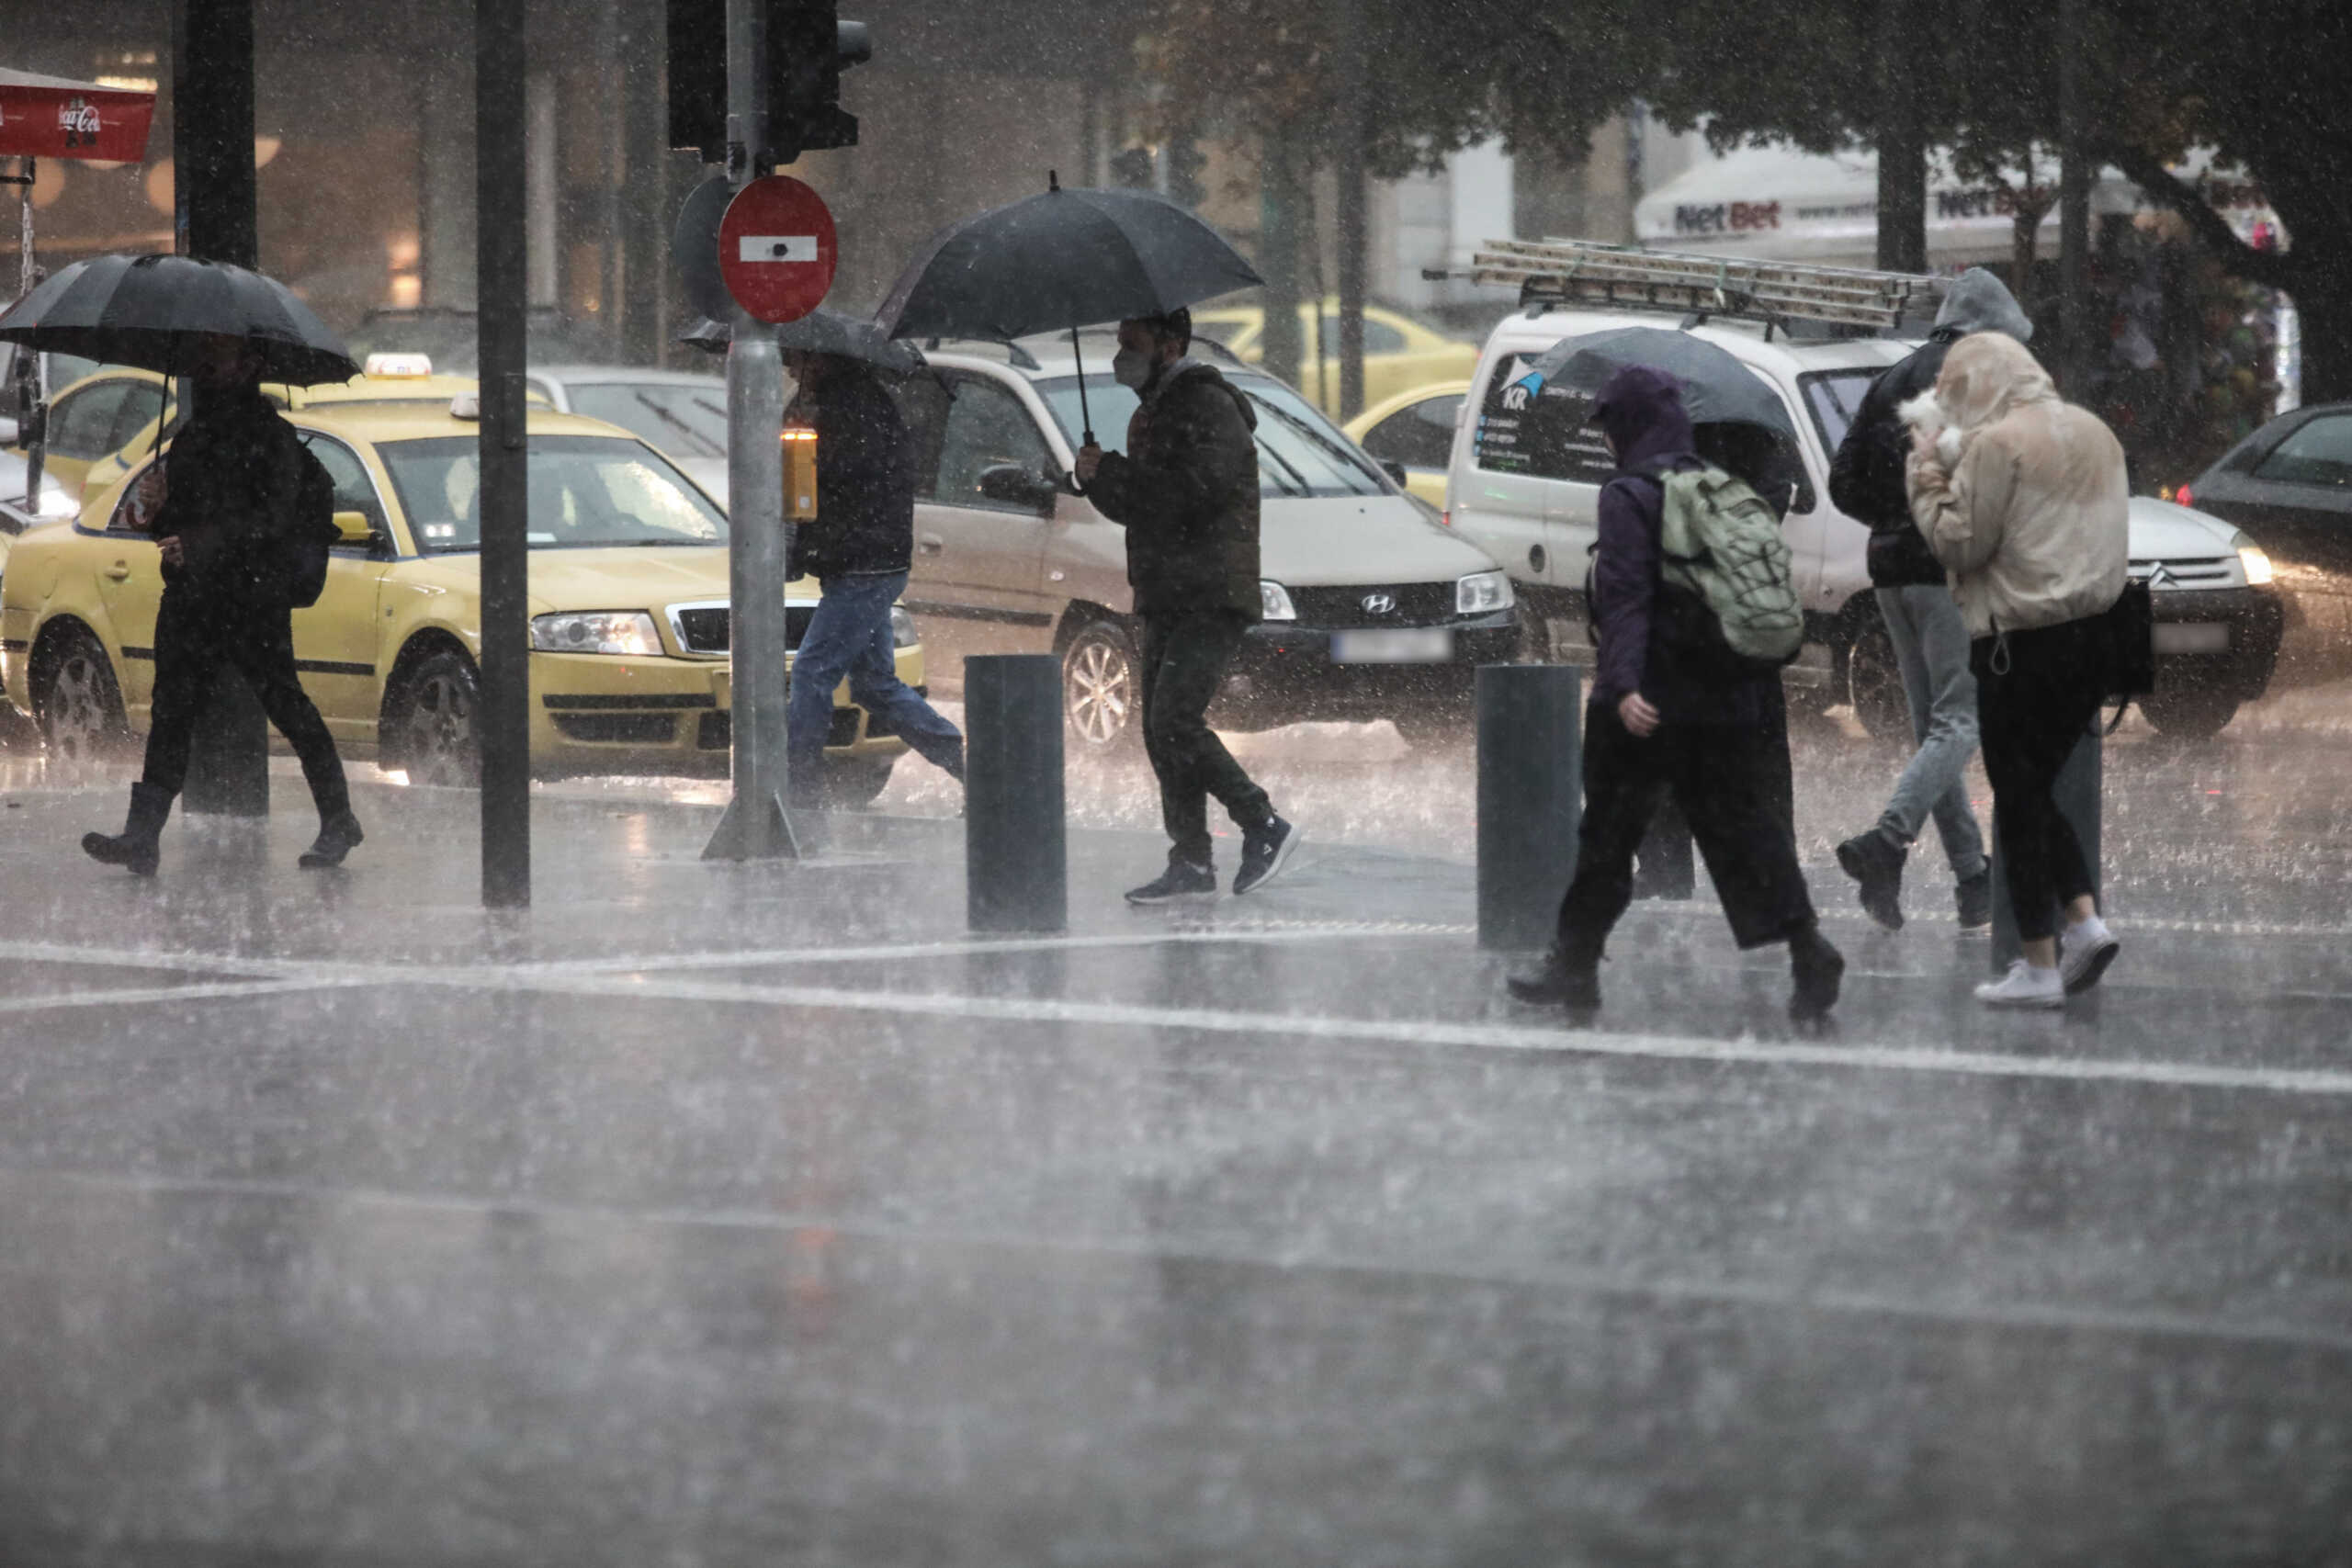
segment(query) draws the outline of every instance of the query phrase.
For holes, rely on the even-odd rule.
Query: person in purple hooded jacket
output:
[[[1634,858],[1652,818],[1669,794],[1684,814],[1740,948],[1788,942],[1794,987],[1788,1010],[1800,1022],[1823,1017],[1838,998],[1844,960],[1820,932],[1794,847],[1784,700],[1777,672],[1728,681],[1681,658],[1657,630],[1662,474],[1701,465],[1679,381],[1654,367],[1630,367],[1614,374],[1597,397],[1594,414],[1618,466],[1600,499],[1590,608],[1599,659],[1585,721],[1582,816],[1576,873],[1561,904],[1556,942],[1538,970],[1510,978],[1510,991],[1520,999],[1589,1010],[1600,1005],[1598,970],[1610,932],[1632,900]]]

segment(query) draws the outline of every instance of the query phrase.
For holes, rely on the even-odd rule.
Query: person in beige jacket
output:
[[[2098,914],[2086,856],[2052,795],[2057,775],[2096,716],[2109,687],[2104,616],[2122,594],[2128,570],[2128,478],[2120,444],[2096,415],[2061,400],[2050,378],[2020,343],[1999,333],[1979,333],[1953,344],[1931,396],[1905,406],[1915,434],[1905,477],[1915,525],[1946,570],[1971,637],[1983,756],[1994,792],[1998,839],[2024,954],[2003,979],[1978,987],[1978,998],[1992,1006],[2055,1008],[2098,982],[2120,945]],[[2063,904],[2066,925],[2062,941],[2055,918]]]

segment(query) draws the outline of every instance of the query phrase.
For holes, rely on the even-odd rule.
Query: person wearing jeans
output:
[[[817,515],[797,531],[794,574],[816,575],[822,593],[796,649],[787,709],[787,760],[795,795],[806,802],[819,801],[823,753],[840,682],[849,680],[853,700],[868,712],[873,728],[895,731],[919,754],[960,782],[965,774],[961,731],[897,675],[891,611],[907,583],[911,560],[914,481],[907,427],[891,394],[871,366],[845,356],[787,350],[785,366],[799,387],[786,421],[812,425],[817,436]]]

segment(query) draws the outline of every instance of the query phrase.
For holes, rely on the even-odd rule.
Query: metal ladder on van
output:
[[[1940,295],[1946,280],[1933,276],[1753,259],[1702,256],[1567,239],[1490,240],[1473,254],[1470,282],[1519,288],[1522,306],[1553,303],[1615,306],[1780,321],[1800,319],[1886,332]]]

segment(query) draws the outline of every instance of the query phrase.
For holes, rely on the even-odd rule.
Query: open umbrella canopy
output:
[[[904,377],[925,367],[927,362],[911,344],[893,340],[874,321],[821,307],[799,320],[775,327],[776,341],[782,349],[831,355],[863,361],[885,372]],[[679,335],[678,341],[717,354],[724,354],[731,342],[731,327],[727,323],[707,318]]]
[[[1151,192],[1061,188],[1057,184],[1041,195],[981,213],[941,231],[924,245],[896,283],[876,318],[891,337],[975,337],[1005,341],[1035,333],[1172,310],[1263,280],[1218,232],[1186,209]]]
[[[218,333],[243,339],[258,353],[261,380],[302,385],[345,381],[361,370],[343,344],[283,284],[242,267],[173,254],[130,256],[110,254],[73,264],[39,286],[0,316],[0,341],[173,375],[183,373],[201,337]]]
[[[1777,392],[1728,351],[1689,333],[1666,328],[1629,327],[1565,338],[1536,359],[1520,381],[1533,396],[1549,385],[1590,396],[1597,393],[1615,372],[1629,366],[1647,366],[1671,374],[1683,384],[1685,410],[1693,424],[1737,423],[1763,425],[1794,445],[1797,436],[1784,402]]]

